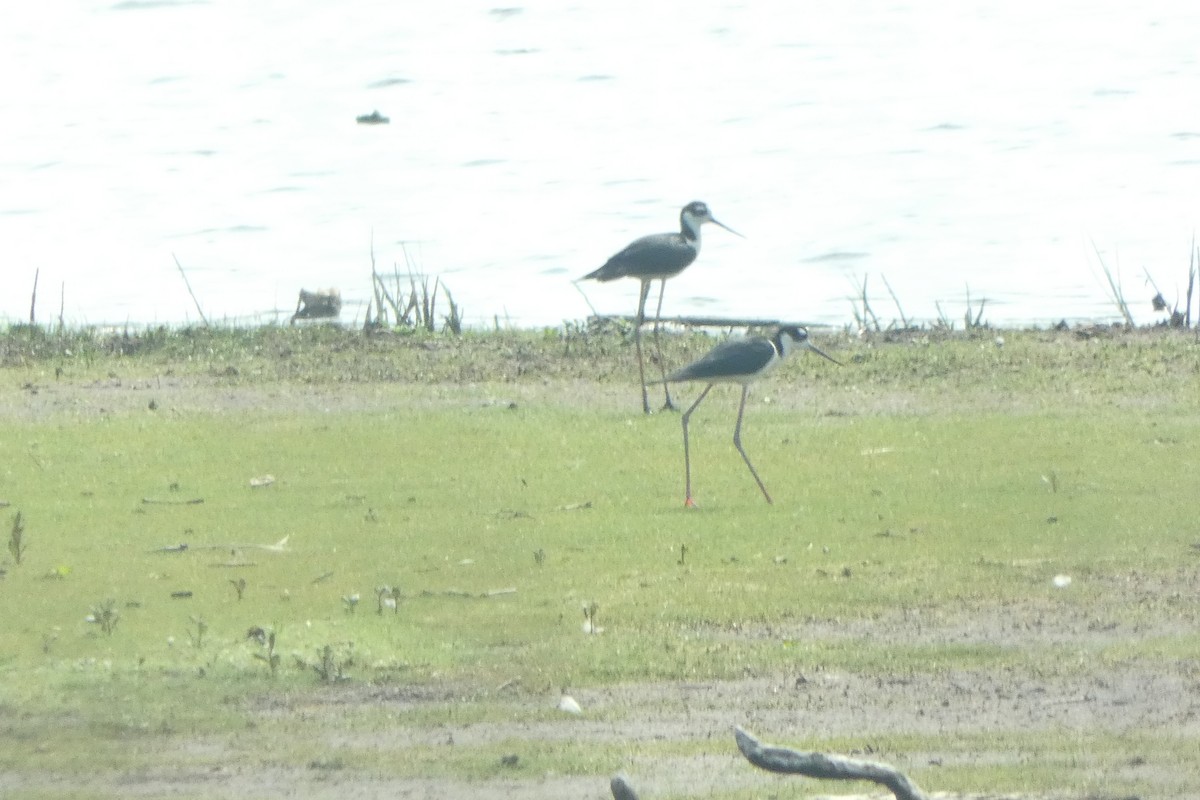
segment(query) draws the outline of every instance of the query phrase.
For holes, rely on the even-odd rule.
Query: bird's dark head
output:
[[[699,201],[693,201],[684,207],[681,212],[681,223],[683,227],[691,231],[698,237],[700,226],[706,222],[710,222],[738,236],[742,235],[715,219],[712,215],[706,203]]]
[[[711,219],[711,213],[706,203],[699,201],[692,201],[683,208],[681,214],[684,219],[689,219],[696,222],[703,222]]]
[[[841,363],[818,348],[811,342],[807,329],[801,326],[794,326],[790,325],[780,327],[775,336],[775,343],[781,355],[786,356],[794,350],[801,349],[809,350],[841,367]]]

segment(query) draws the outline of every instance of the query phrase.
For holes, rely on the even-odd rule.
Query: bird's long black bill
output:
[[[839,366],[844,366],[844,364],[826,353],[814,345],[809,341],[805,340],[804,347],[809,350]]]
[[[743,235],[717,220],[710,217],[708,220],[729,232],[742,238],[747,238]]]

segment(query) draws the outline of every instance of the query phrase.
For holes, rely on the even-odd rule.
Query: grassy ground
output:
[[[678,415],[640,415],[629,339],[616,331],[566,330],[445,337],[363,335],[327,328],[52,336],[21,328],[0,337],[0,537],[8,538],[20,511],[23,538],[2,563],[0,645],[0,790],[11,796],[265,796],[454,796],[605,796],[607,775],[624,768],[653,796],[746,797],[814,788],[758,777],[734,758],[729,725],[750,722],[764,738],[894,760],[930,789],[1048,795],[1175,794],[1200,784],[1191,750],[1200,731],[1200,633],[1195,593],[1200,558],[1194,501],[1200,415],[1200,345],[1190,331],[1017,332],[817,339],[845,368],[801,356],[753,392],[744,439],[777,503],[766,505],[730,443],[736,392],[716,390],[694,419],[694,482],[700,510],[685,510]],[[667,336],[667,362],[677,366],[713,344],[707,336]],[[554,710],[562,689],[583,700],[582,719]],[[594,607],[601,635],[583,634],[584,606]]]

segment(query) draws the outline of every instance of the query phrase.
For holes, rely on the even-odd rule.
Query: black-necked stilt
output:
[[[785,326],[778,329],[773,337],[750,337],[728,341],[719,345],[702,358],[666,377],[666,382],[704,381],[708,384],[696,400],[682,415],[682,423],[685,451],[685,506],[695,507],[691,488],[688,424],[691,415],[716,383],[738,383],[743,386],[733,441],[768,503],[772,503],[771,497],[741,444],[741,431],[749,385],[772,370],[793,350],[799,348],[808,349],[837,364],[842,364],[812,344],[804,327]]]
[[[583,277],[605,282],[625,277],[637,278],[641,283],[635,330],[635,337],[644,412],[650,414],[641,343],[641,328],[645,320],[645,305],[652,281],[659,280],[661,285],[654,330],[656,350],[663,377],[665,400],[664,408],[673,409],[668,387],[659,338],[659,323],[666,280],[679,274],[696,259],[701,247],[701,226],[708,221],[737,235],[742,236],[714,218],[705,203],[693,200],[680,211],[680,232],[650,235],[638,239],[608,260],[603,266]]]

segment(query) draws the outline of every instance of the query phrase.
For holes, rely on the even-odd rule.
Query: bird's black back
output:
[[[604,282],[624,277],[632,277],[649,280],[673,277],[695,261],[698,251],[681,233],[661,233],[639,238],[609,259],[603,266],[583,277]]]
[[[697,361],[676,371],[667,377],[667,382],[696,381],[725,382],[743,382],[752,378],[778,356],[776,345],[770,340],[760,336],[728,341],[718,346]]]

